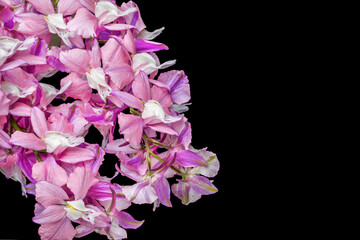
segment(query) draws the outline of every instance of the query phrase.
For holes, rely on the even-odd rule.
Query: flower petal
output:
[[[85,38],[96,37],[97,21],[96,17],[92,14],[85,8],[82,8],[78,9],[75,16],[73,20],[70,21],[67,25],[67,29],[70,31],[76,32],[77,34],[83,36],[81,37]]]
[[[39,234],[41,237],[41,239],[52,239],[71,240],[74,238],[75,234],[75,230],[71,222],[68,218],[64,217],[63,219],[57,222],[46,224],[42,224],[39,229]]]
[[[84,167],[77,167],[69,176],[67,185],[72,192],[74,193],[75,197],[76,200],[81,199],[85,197],[90,187],[98,182],[99,180],[95,178],[95,177],[90,168]]]
[[[138,109],[142,109],[143,106],[140,100],[133,95],[126,92],[120,91],[113,91],[111,94],[127,105],[127,106]]]
[[[37,11],[42,13],[46,15],[50,14],[55,13],[53,5],[51,0],[28,0],[29,4],[30,2],[32,6],[36,8]]]
[[[51,223],[59,221],[66,215],[66,211],[64,210],[64,206],[60,205],[51,205],[44,209],[41,213],[37,215],[32,219],[35,223],[40,224],[44,224]]]
[[[119,211],[115,210],[115,214],[116,218],[117,219],[120,226],[127,229],[136,229],[140,227],[144,222],[144,220],[142,221],[138,221],[134,219],[131,215],[125,212],[121,211]]]
[[[35,163],[32,169],[32,177],[37,181],[45,180],[56,185],[61,186],[65,185],[67,182],[68,176],[65,170],[57,164],[53,156],[52,155],[48,155],[48,156],[43,162],[39,162]]]
[[[143,125],[141,117],[139,116],[132,115],[128,114],[120,113],[118,117],[119,129],[120,134],[123,134],[126,141],[128,141],[131,145],[135,147],[139,146],[139,145],[141,141],[143,130]]]
[[[86,161],[94,159],[94,153],[88,149],[84,148],[76,147],[70,147],[68,148],[58,156],[58,160],[65,162],[74,164],[75,163]]]
[[[19,131],[15,131],[11,136],[10,143],[14,144],[15,145],[21,146],[28,149],[37,150],[41,150],[46,149],[46,146],[44,142],[40,139],[33,133],[27,133]]]
[[[46,133],[48,130],[47,122],[45,116],[44,112],[42,111],[37,107],[33,107],[31,110],[30,115],[31,123],[34,131],[36,135],[40,138],[45,137]]]
[[[176,160],[181,166],[186,167],[190,167],[207,166],[207,164],[203,157],[202,157],[195,153],[189,150],[185,150],[177,152],[176,156]]]
[[[165,206],[170,207],[172,207],[172,205],[170,201],[170,186],[167,180],[167,179],[162,176],[156,180],[154,187],[161,203]]]
[[[65,199],[69,198],[65,191],[60,187],[56,185],[46,181],[40,181],[36,183],[35,194],[36,192],[36,201],[46,208],[47,207],[51,205],[59,204],[63,204]]]

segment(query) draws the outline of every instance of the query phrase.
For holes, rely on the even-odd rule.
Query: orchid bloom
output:
[[[124,11],[121,11],[118,6],[109,1],[100,1],[93,4],[94,5],[85,3],[85,7],[79,8],[76,13],[74,18],[67,24],[67,29],[71,31],[75,32],[80,35],[84,38],[96,37],[97,33],[97,30],[108,29],[114,31],[118,31],[127,29],[132,28],[132,26],[123,24],[109,24],[118,18],[127,15],[136,11],[136,8],[129,8]]]
[[[38,108],[34,106],[31,110],[30,119],[34,132],[32,133],[17,131],[12,134],[10,141],[12,144],[21,146],[28,149],[37,150],[42,150],[46,149],[47,153],[54,153],[58,154],[64,151],[68,147],[75,147],[84,142],[84,137],[75,137],[70,133],[66,132],[62,132],[62,130],[66,130],[66,125],[62,126],[55,123],[51,125],[46,121],[45,114]]]
[[[39,232],[40,236],[45,239],[72,239],[75,235],[75,230],[70,221],[78,221],[81,219],[95,225],[95,218],[101,214],[101,213],[85,205],[83,198],[86,196],[88,189],[98,181],[93,175],[90,169],[78,167],[69,176],[67,183],[68,186],[74,195],[75,200],[70,200],[69,196],[62,188],[47,181],[40,181],[36,183],[36,199],[38,203],[36,207],[35,214],[33,221],[41,225]]]
[[[51,0],[29,0],[28,2],[32,4],[38,12],[44,14],[44,19],[48,27],[49,32],[53,34],[57,34],[63,41],[68,47],[73,47],[70,39],[75,37],[74,33],[67,30],[67,25],[64,19],[65,16],[71,15],[75,13],[77,9],[81,7],[80,3],[78,1],[66,0],[61,0],[57,1],[57,13],[55,10],[53,4]]]

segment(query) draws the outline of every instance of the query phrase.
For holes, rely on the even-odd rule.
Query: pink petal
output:
[[[66,217],[64,217],[64,218],[57,222],[45,224],[41,225],[38,232],[41,237],[41,239],[50,239],[54,240],[56,239],[67,240],[71,240],[74,238],[75,234],[75,230],[70,220]]]
[[[75,196],[75,200],[81,199],[85,197],[90,187],[98,182],[99,180],[95,178],[95,177],[90,168],[84,167],[77,167],[69,176],[67,185],[72,192],[73,192]]]
[[[65,191],[60,187],[49,182],[45,181],[40,181],[36,183],[35,194],[36,192],[36,201],[46,208],[47,207],[51,205],[59,204],[63,204],[64,203],[64,199],[68,199],[69,198]]]
[[[129,142],[133,147],[139,146],[139,145],[141,141],[143,130],[143,125],[141,117],[139,116],[132,115],[128,114],[120,113],[118,117],[119,128],[119,132],[124,135],[125,140]]]
[[[101,54],[104,68],[106,69],[109,63],[121,64],[122,63],[128,64],[129,60],[128,53],[126,53],[124,49],[122,47],[115,39],[111,38],[105,43],[105,45],[101,47]]]
[[[10,144],[9,146],[10,136],[8,134],[1,129],[0,130],[0,147],[5,148],[11,149],[12,148]]]
[[[82,7],[82,6],[78,0],[59,0],[57,6],[57,10],[58,12],[63,14],[63,16],[73,15],[78,9]]]
[[[140,100],[133,95],[126,92],[120,91],[114,91],[110,94],[116,97],[121,101],[127,105],[127,106],[138,109],[142,109],[143,107],[143,105]]]
[[[110,23],[105,26],[102,26],[106,29],[113,31],[120,31],[129,30],[135,28],[134,26],[127,24],[114,23]]]
[[[28,0],[28,1],[37,11],[42,13],[46,15],[55,13],[53,5],[51,0]]]
[[[81,78],[79,74],[72,71],[69,75],[61,79],[61,86],[63,86],[69,82],[70,80],[71,84],[65,91],[66,96],[76,98],[74,99],[79,99],[85,102],[89,102],[89,101],[91,97],[92,89],[89,87],[88,82],[86,79]]]
[[[124,186],[122,190],[126,197],[131,201],[137,204],[146,204],[144,203],[150,204],[154,202],[158,199],[155,189],[147,182],[140,182],[130,186]]]
[[[83,38],[87,38],[94,37],[96,36],[97,23],[97,20],[95,16],[89,12],[86,8],[82,8],[78,9],[75,16],[73,20],[72,20],[67,24],[67,28],[69,31],[76,32],[79,36],[80,34]]]
[[[51,36],[45,19],[43,15],[29,12],[30,13],[21,13],[16,15],[17,18],[16,18],[19,23],[17,30],[21,33],[28,35],[34,35],[39,36],[47,34]],[[36,1],[38,0],[34,0],[32,1]]]
[[[84,148],[76,147],[68,147],[64,152],[63,151],[59,157],[58,155],[58,158],[60,161],[74,164],[75,163],[86,161],[94,159],[94,153],[88,149]]]
[[[41,213],[36,215],[33,219],[34,222],[40,224],[44,224],[56,222],[61,220],[66,214],[66,212],[63,205],[51,205],[44,209]]]
[[[11,107],[11,109],[9,109],[9,113],[13,115],[18,116],[30,117],[31,109],[32,108],[28,105],[22,102],[15,102]]]
[[[132,89],[135,96],[141,99],[145,102],[146,102],[151,99],[150,85],[148,76],[142,71],[140,71],[138,75],[136,75],[135,79],[132,85]]]
[[[155,131],[165,133],[172,135],[178,135],[178,133],[167,125],[163,123],[156,123],[158,124],[147,125],[147,127],[148,127]]]
[[[70,70],[83,75],[89,70],[90,66],[90,57],[89,53],[85,50],[81,49],[71,49],[73,50],[64,51],[60,53],[60,59],[61,63],[65,65]]]
[[[116,86],[120,91],[122,89],[127,85],[134,79],[134,75],[133,70],[130,65],[126,64],[115,64],[109,63],[108,62],[106,70],[105,68],[105,73],[109,75],[111,80]]]
[[[11,144],[21,146],[28,149],[37,150],[41,150],[46,149],[46,144],[33,133],[27,133],[19,131],[15,131],[11,136],[10,143],[13,143]]]
[[[78,0],[79,2],[89,10],[93,12],[95,11],[95,6],[96,4],[95,3],[99,0]]]
[[[32,169],[32,177],[37,181],[45,180],[56,185],[61,186],[65,185],[67,182],[68,176],[65,170],[57,164],[53,156],[49,155],[48,156],[43,162],[39,162],[35,163]]]
[[[45,137],[46,133],[48,130],[47,122],[45,116],[44,112],[42,111],[37,107],[33,107],[31,110],[30,117],[32,126],[35,133],[38,137]]]

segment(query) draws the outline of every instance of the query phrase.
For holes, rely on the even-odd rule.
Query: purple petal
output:
[[[144,222],[144,220],[142,221],[138,221],[134,219],[131,215],[127,213],[122,211],[117,211],[117,210],[115,211],[116,217],[120,226],[127,229],[136,229],[140,227]]]
[[[177,152],[176,156],[176,160],[181,166],[186,167],[190,167],[207,166],[207,164],[204,158],[189,150],[185,150]]]
[[[140,100],[133,95],[126,92],[120,91],[113,91],[111,94],[127,105],[127,106],[138,109],[142,109],[143,107],[143,105]]]
[[[172,99],[173,102],[180,105],[181,104],[188,102],[190,99],[190,90],[189,81],[187,77],[183,71],[171,70],[173,71],[166,72],[159,75],[158,80],[158,81],[162,82],[166,84],[170,87],[170,92]]]
[[[217,192],[218,190],[211,182],[208,178],[201,176],[192,176],[187,179],[188,183],[190,184],[192,189],[196,192],[202,195],[207,195],[212,194]]]
[[[140,39],[136,39],[135,41],[136,51],[137,53],[146,52],[153,52],[161,50],[166,50],[170,49],[164,44],[156,42]]]
[[[170,201],[170,186],[167,180],[167,179],[162,176],[163,177],[158,178],[156,182],[154,187],[161,203],[166,206],[168,207],[172,207],[172,205]]]

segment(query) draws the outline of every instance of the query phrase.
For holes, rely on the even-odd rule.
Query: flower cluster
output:
[[[95,232],[111,239],[123,239],[127,237],[126,229],[137,229],[144,222],[136,220],[125,210],[133,204],[153,204],[154,210],[161,205],[171,207],[171,193],[187,205],[198,200],[201,196],[216,193],[217,189],[209,178],[216,176],[219,169],[219,162],[215,154],[205,148],[198,150],[191,146],[191,126],[184,114],[188,109],[190,97],[189,81],[184,71],[172,70],[158,74],[159,70],[174,65],[175,59],[161,63],[155,53],[169,48],[161,43],[153,41],[163,30],[147,31],[137,5],[131,1],[117,5],[115,1],[95,0],[14,0],[0,1],[0,170],[5,176],[21,183],[23,195],[33,194],[36,200],[34,222],[40,224],[39,233],[42,239],[71,239]],[[111,178],[101,175],[99,170],[107,155],[114,155],[118,160]],[[98,144],[88,143],[85,139],[91,126],[98,130],[102,137]],[[134,181],[133,185],[122,185],[113,179],[119,174]],[[48,84],[40,80],[52,78],[55,84]],[[64,77],[57,79],[52,76],[61,71]],[[173,184],[168,183],[170,178],[174,178]]]

